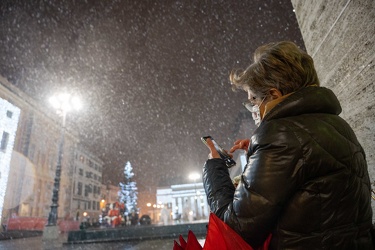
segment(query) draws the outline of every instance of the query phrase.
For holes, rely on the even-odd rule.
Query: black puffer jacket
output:
[[[307,87],[290,95],[266,114],[260,126],[251,138],[248,163],[242,175],[242,180],[235,191],[225,164],[221,159],[210,159],[205,163],[203,178],[206,193],[211,210],[234,229],[238,233],[253,247],[261,246],[269,234],[273,235],[269,249],[373,249],[370,231],[372,219],[370,184],[364,152],[350,126],[338,115],[341,111],[340,104],[331,90],[321,87]]]

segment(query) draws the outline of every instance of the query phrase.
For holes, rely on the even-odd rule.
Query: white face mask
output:
[[[260,123],[261,123],[261,119],[259,105],[254,105],[252,109],[252,117],[256,126],[259,127]]]
[[[253,106],[251,111],[253,120],[254,120],[255,125],[259,127],[260,124],[262,119],[261,120],[260,107],[261,106],[266,97],[265,96],[259,105],[255,105]]]

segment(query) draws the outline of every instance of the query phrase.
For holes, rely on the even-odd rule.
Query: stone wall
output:
[[[307,51],[313,58],[322,86],[332,89],[340,101],[343,109],[341,116],[352,126],[367,155],[367,161],[373,188],[375,188],[375,88],[374,80],[375,76],[374,68],[375,46],[374,42],[375,32],[375,0],[337,0],[333,1],[317,0],[292,0],[292,2],[305,44]],[[375,206],[373,200],[373,211]]]

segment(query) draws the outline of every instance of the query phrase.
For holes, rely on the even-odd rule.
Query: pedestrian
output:
[[[269,249],[373,249],[371,233],[372,228],[371,187],[364,151],[350,126],[340,117],[341,107],[337,98],[331,90],[320,85],[312,58],[292,42],[283,41],[262,46],[254,52],[254,61],[245,71],[233,71],[230,76],[232,87],[246,91],[249,99],[245,104],[258,127],[250,138],[236,141],[230,151],[247,150],[248,160],[237,189],[233,184],[224,161],[220,157],[211,141],[207,141],[211,152],[204,166],[203,175],[204,186],[211,211],[224,221],[254,248],[261,246],[268,236],[272,235]]]

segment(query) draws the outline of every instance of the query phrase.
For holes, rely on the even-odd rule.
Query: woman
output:
[[[227,168],[210,141],[210,159],[205,163],[203,179],[208,202],[212,211],[238,233],[254,248],[261,246],[267,237],[272,234],[270,249],[373,249],[371,236],[372,220],[372,213],[370,201],[370,182],[364,152],[350,126],[340,117],[341,107],[333,92],[327,88],[321,87],[311,57],[291,42],[279,42],[261,46],[255,51],[254,62],[244,72],[233,72],[230,77],[233,87],[247,91],[248,99],[245,105],[253,115],[254,120],[258,127],[250,139],[236,141],[230,152],[240,149],[248,150],[248,162],[237,188],[235,189],[229,176]]]

